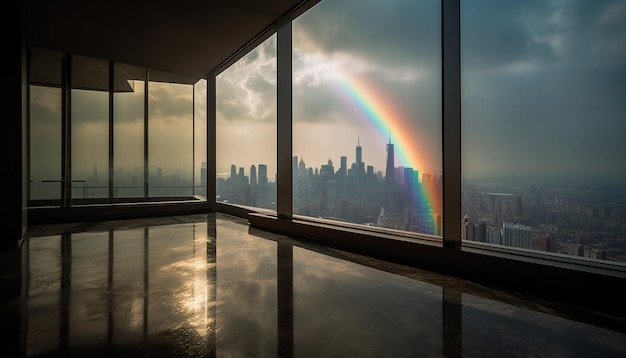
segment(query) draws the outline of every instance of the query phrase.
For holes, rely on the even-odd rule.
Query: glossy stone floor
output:
[[[556,302],[457,278],[363,256],[249,228],[245,220],[220,214],[156,218],[30,227],[18,256],[3,252],[1,285],[8,293],[19,282],[19,296],[3,293],[0,313],[5,319],[2,326],[3,347],[0,356],[51,357],[463,357],[626,357],[626,326],[624,318],[561,306]],[[18,262],[22,269],[14,270]]]

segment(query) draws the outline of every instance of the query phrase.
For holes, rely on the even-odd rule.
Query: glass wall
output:
[[[506,2],[494,0],[462,1],[461,15],[462,103],[462,136],[463,210],[469,220],[464,232],[466,240],[498,245],[594,259],[626,262],[626,168],[624,164],[626,119],[626,48],[620,45],[626,37],[626,26],[623,20],[625,8],[622,1]]]
[[[113,143],[114,197],[144,197],[144,146],[145,116],[144,112],[145,102],[145,85],[146,69],[121,63],[114,63],[114,92]]]
[[[37,48],[31,48],[29,64],[29,112],[30,116],[29,137],[29,151],[30,155],[29,168],[29,200],[44,200],[53,201],[58,205],[61,199],[62,177],[62,125],[63,121],[62,106],[61,78],[63,62],[66,57],[60,52]]]
[[[29,51],[29,207],[68,205],[61,199],[69,197],[65,194],[69,188],[72,205],[141,201],[151,198],[189,198],[195,194],[206,196],[207,138],[206,81],[150,70],[146,68],[73,54],[67,57],[64,53],[31,47]],[[71,83],[71,91],[65,92],[67,83]],[[148,71],[152,82],[146,82]],[[64,187],[64,179],[72,184]],[[146,115],[147,106],[151,111]]]
[[[32,119],[30,129],[30,200],[45,199],[52,199],[61,200],[61,158],[62,148],[61,137],[62,128],[61,105],[61,92],[60,88],[38,86],[30,85],[30,111]]]
[[[440,235],[442,222],[441,183],[442,166],[441,139],[441,10],[439,1],[336,1],[324,0],[293,21],[293,206],[295,214],[425,234]]]
[[[268,39],[216,77],[216,121],[217,141],[216,145],[217,201],[276,210],[276,188],[275,184],[276,164],[277,121],[276,112],[276,34]]]
[[[190,197],[193,193],[193,97],[193,86],[186,84],[149,81],[149,93],[148,158],[149,177],[148,181],[150,197]]]
[[[71,185],[72,190],[71,195],[72,199],[85,199],[108,198],[109,168],[109,72],[108,61],[81,56],[73,55],[71,63],[71,83],[72,87],[71,96]]]

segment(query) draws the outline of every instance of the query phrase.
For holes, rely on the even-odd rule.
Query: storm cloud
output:
[[[462,149],[464,174],[470,177],[512,175],[575,176],[606,175],[626,178],[626,168],[621,164],[626,150],[626,124],[624,120],[626,91],[626,2],[622,1],[482,1],[464,2],[462,10]]]
[[[515,175],[603,175],[626,178],[626,166],[621,165],[626,149],[626,116],[626,0],[557,0],[551,1],[475,0],[461,2],[461,59],[462,157],[463,175],[469,177]],[[348,164],[354,161],[354,148],[359,141],[363,147],[363,159],[380,171],[385,167],[385,144],[392,133],[372,129],[373,122],[364,119],[337,89],[337,84],[350,75],[370,84],[399,112],[420,145],[420,155],[429,158],[428,168],[416,168],[423,172],[440,172],[442,159],[441,38],[440,1],[340,1],[324,0],[293,21],[293,86],[294,154],[306,159],[307,166],[318,167],[331,159],[337,164],[340,156],[348,156]],[[218,156],[225,172],[232,163],[245,167],[263,162],[275,163],[276,93],[276,40],[272,37],[217,77]],[[254,161],[246,164],[241,161],[253,157]]]

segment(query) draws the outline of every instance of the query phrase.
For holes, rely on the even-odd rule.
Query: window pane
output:
[[[194,194],[206,197],[206,190],[207,180],[206,176],[207,170],[207,81],[202,79],[194,85],[194,173]]]
[[[149,197],[188,197],[192,195],[193,189],[193,86],[186,84],[149,81],[149,146]]]
[[[108,61],[80,56],[72,56],[72,64],[71,121],[72,125],[71,136],[72,140],[71,157],[72,199],[81,199],[108,198],[109,148],[109,86]]]
[[[463,210],[469,219],[465,239],[507,246],[614,261],[626,261],[626,176],[625,156],[626,110],[626,47],[622,46],[626,33],[623,1],[507,2],[492,0],[462,1],[462,134]]]
[[[63,119],[62,108],[61,75],[64,57],[63,53],[45,49],[30,47],[29,52],[29,132],[29,181],[30,185],[29,200],[56,200],[58,204],[61,198],[62,140],[62,123]],[[45,204],[50,206],[50,201]],[[29,205],[33,205],[32,201]]]
[[[61,89],[52,87],[30,86],[30,178],[30,199],[61,199],[61,170],[62,134]]]
[[[216,80],[217,132],[217,201],[251,206],[275,210],[276,206],[275,174],[276,169],[276,40],[274,35],[219,75]]]
[[[297,169],[294,175],[294,210],[296,214],[421,233],[441,235],[441,171],[441,30],[439,1],[336,1],[324,0],[293,22],[293,161]]]
[[[145,69],[115,62],[114,73],[115,77],[114,112],[114,197],[144,197],[144,113],[145,93]]]

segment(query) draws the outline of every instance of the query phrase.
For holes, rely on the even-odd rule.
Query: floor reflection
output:
[[[532,304],[519,304],[505,294],[446,276],[396,265],[251,229],[244,220],[219,214],[102,223],[89,226],[64,227],[56,232],[54,226],[31,233],[23,245],[24,273],[22,343],[24,356],[33,357],[56,355],[80,356],[255,357],[326,357],[349,356],[367,357],[512,356],[622,356],[626,356],[626,336],[623,329],[616,331],[559,316],[558,311],[528,309]]]

